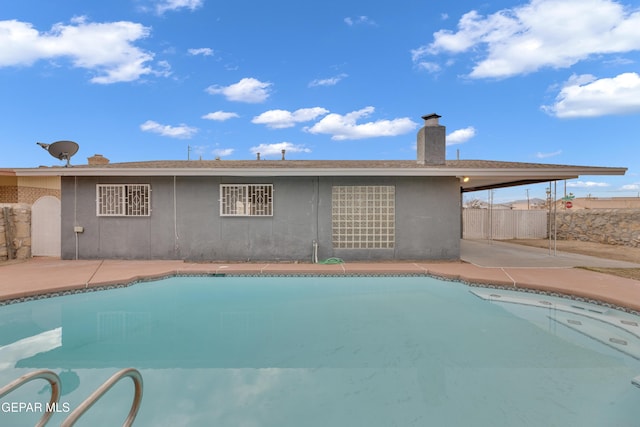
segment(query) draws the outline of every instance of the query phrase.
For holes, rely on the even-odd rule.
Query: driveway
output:
[[[493,240],[463,240],[461,242],[461,259],[472,264],[483,267],[540,268],[567,268],[580,266],[587,267],[630,268],[640,268],[640,263],[636,263],[612,260],[577,254],[533,247]]]

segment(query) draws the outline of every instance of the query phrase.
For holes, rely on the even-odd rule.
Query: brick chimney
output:
[[[88,165],[104,165],[109,163],[109,159],[100,154],[94,154],[93,156],[88,158]]]
[[[440,125],[438,120],[441,116],[434,113],[421,117],[424,121],[424,125],[419,131],[417,135],[417,163],[424,165],[445,165],[446,143],[445,138],[446,128]]]

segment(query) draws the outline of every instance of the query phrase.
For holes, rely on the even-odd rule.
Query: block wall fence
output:
[[[575,240],[633,247],[640,247],[640,209],[585,209],[583,210],[557,212],[556,216],[557,238],[561,240]]]

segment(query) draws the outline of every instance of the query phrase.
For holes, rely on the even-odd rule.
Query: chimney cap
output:
[[[424,121],[431,119],[438,119],[442,117],[442,116],[435,113],[433,113],[431,114],[425,115],[421,117]]]

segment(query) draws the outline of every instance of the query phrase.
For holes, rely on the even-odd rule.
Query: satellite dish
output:
[[[38,142],[37,144],[48,151],[52,156],[61,160],[67,160],[66,168],[70,165],[70,158],[79,150],[79,146],[76,142],[64,140],[60,140],[51,144],[47,144]]]

